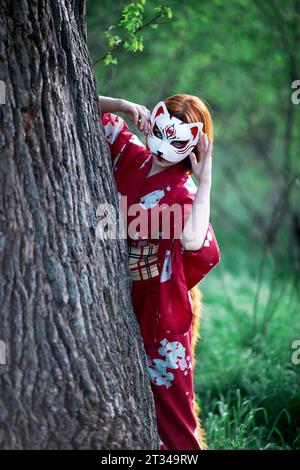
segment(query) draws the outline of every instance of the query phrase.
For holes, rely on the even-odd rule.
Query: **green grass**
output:
[[[267,277],[263,281],[257,314],[256,327],[253,331],[253,302],[256,285],[256,281],[250,278],[245,271],[240,276],[230,275],[224,267],[216,269],[200,286],[203,293],[204,315],[201,330],[202,338],[197,347],[197,361],[195,369],[195,392],[202,410],[202,421],[206,431],[209,449],[300,449],[300,365],[294,365],[291,360],[292,352],[291,343],[300,337],[300,304],[299,297],[290,284],[283,292],[275,310],[269,319],[265,316],[264,305],[270,293],[270,282]],[[280,282],[276,288],[280,289]]]

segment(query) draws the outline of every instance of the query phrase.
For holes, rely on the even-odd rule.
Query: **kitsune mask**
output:
[[[170,115],[164,102],[160,101],[156,105],[153,110],[150,117],[150,123],[147,142],[150,150],[155,154],[161,152],[163,157],[170,162],[179,162],[186,158],[192,151],[194,147],[198,142],[203,125],[202,122],[185,123],[174,116]]]

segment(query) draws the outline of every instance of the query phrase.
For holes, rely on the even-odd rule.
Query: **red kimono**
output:
[[[187,172],[182,161],[154,175],[146,177],[152,165],[152,156],[137,136],[129,131],[125,120],[118,115],[105,112],[102,117],[103,130],[112,156],[113,170],[121,206],[126,223],[129,259],[132,276],[132,304],[139,323],[148,362],[148,370],[156,408],[158,432],[161,450],[201,450],[200,444],[197,438],[197,423],[193,408],[194,399],[193,372],[191,353],[192,329],[192,309],[189,290],[200,282],[221,259],[218,244],[210,222],[203,247],[197,251],[186,250],[182,247],[179,236],[191,210],[197,187]],[[135,211],[130,212],[131,206],[139,209],[139,216]],[[142,221],[139,225],[134,222],[140,216]],[[168,208],[175,207],[174,213]]]

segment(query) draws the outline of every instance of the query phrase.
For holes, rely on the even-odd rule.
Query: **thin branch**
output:
[[[171,21],[164,22],[160,22],[156,23],[155,20],[161,17],[161,13],[158,13],[151,19],[139,27],[134,30],[133,33],[135,35],[143,29],[150,25],[151,23],[156,24],[165,24],[171,22]],[[101,57],[96,60],[93,64],[94,67],[98,62],[99,62],[103,60],[108,54],[123,46],[127,39],[122,39],[124,40],[119,41],[116,45],[111,48]]]
[[[275,225],[274,221],[278,215],[279,211],[279,208],[284,206],[283,202],[288,199],[290,192],[294,184],[297,180],[299,178],[300,174],[296,174],[290,181],[287,187],[283,188],[277,204],[276,205],[273,210],[268,228],[265,234],[262,252],[261,258],[259,266],[257,284],[255,296],[253,305],[252,318],[253,316],[252,326],[253,336],[255,336],[257,329],[257,324],[258,306],[260,293],[262,284],[263,274],[270,239],[274,237],[274,231],[276,231],[278,223]]]
[[[233,313],[237,322],[236,324],[243,342],[247,341],[246,340],[244,332],[242,328],[241,315],[239,311],[237,310],[235,306],[232,298],[230,294],[229,293],[229,289],[227,288],[227,284],[225,278],[224,270],[222,266],[223,265],[219,265],[219,270],[221,281],[223,288],[223,293]]]
[[[267,330],[267,327],[269,323],[274,315],[283,296],[282,297],[283,292],[286,292],[286,288],[287,284],[289,281],[289,279],[286,279],[282,284],[281,288],[278,293],[277,298],[275,295],[276,291],[275,290],[275,281],[271,286],[270,291],[270,295],[266,306],[263,315],[261,327],[261,330],[264,334]]]
[[[279,35],[278,37],[280,46],[285,53],[288,57],[292,54],[293,48],[297,46],[291,44],[291,40],[289,36],[289,28],[288,30],[283,22],[284,22],[283,16],[277,15],[269,10],[266,5],[272,5],[272,2],[261,2],[258,0],[252,0],[255,5],[261,12],[265,17],[267,21],[273,23],[276,31]],[[282,23],[278,20],[279,16],[281,17]]]
[[[254,241],[254,236],[252,236],[252,233],[247,226],[241,223],[233,214],[233,213],[228,210],[222,205],[218,199],[215,199],[213,202],[214,207],[215,207],[220,215],[229,225],[233,227],[239,232],[245,234],[250,238]]]
[[[256,211],[248,198],[246,197],[244,188],[241,184],[229,165],[222,163],[222,168],[224,172],[232,184],[232,187],[235,191],[238,197],[239,202],[243,205],[246,210],[251,218],[254,224],[261,223],[262,219],[261,215]]]

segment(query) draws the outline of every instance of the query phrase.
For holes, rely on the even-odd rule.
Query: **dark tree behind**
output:
[[[146,368],[146,358],[130,299],[130,285],[125,240],[101,240],[95,235],[98,222],[97,207],[102,203],[111,203],[117,208],[116,190],[111,169],[110,156],[100,128],[96,85],[86,44],[85,6],[83,1],[60,0],[0,1],[0,78],[6,85],[6,104],[0,107],[1,126],[0,135],[0,339],[6,343],[6,365],[0,365],[0,447],[6,449],[52,448],[129,449],[158,449],[154,404]]]

